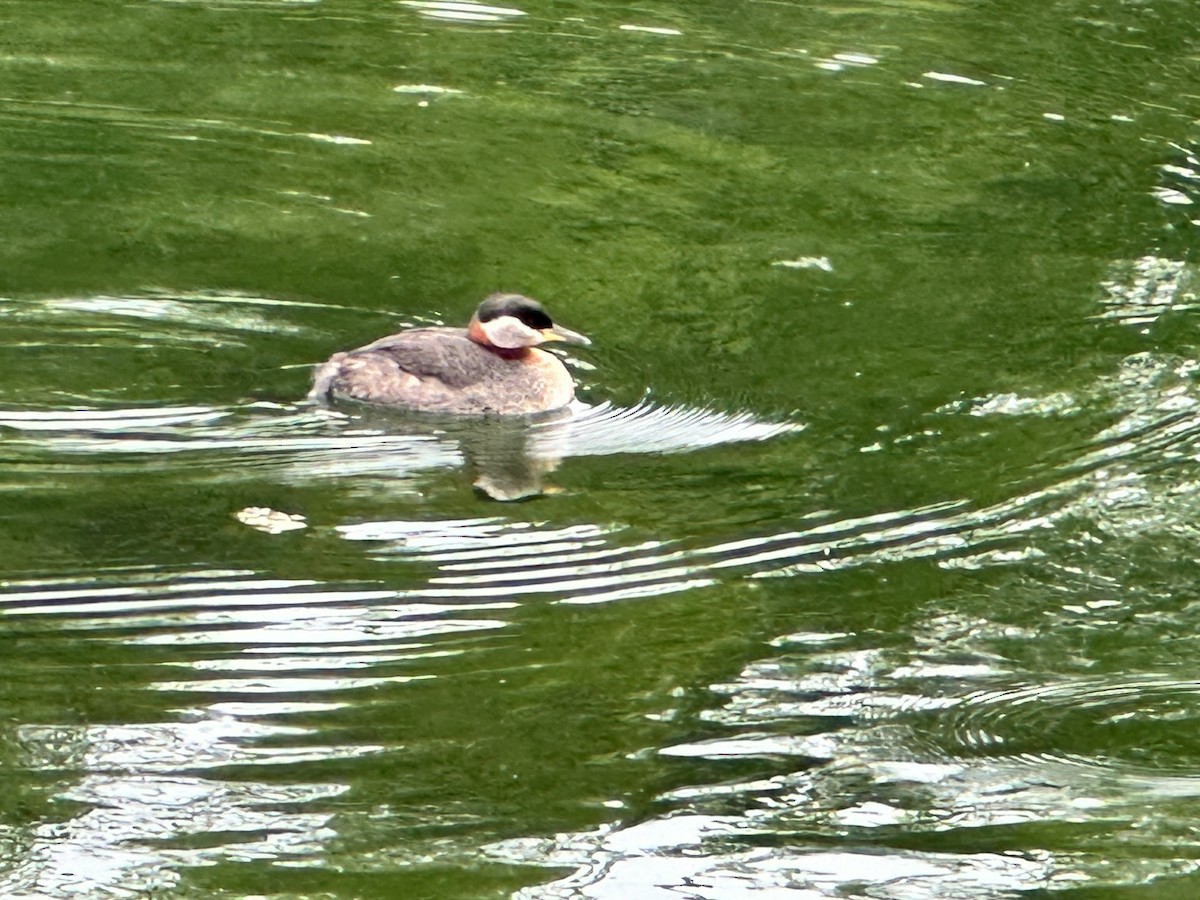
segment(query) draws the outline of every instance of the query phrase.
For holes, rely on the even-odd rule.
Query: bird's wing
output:
[[[483,379],[495,362],[492,354],[469,338],[465,329],[445,328],[424,328],[409,330],[382,338],[351,352],[351,355],[372,354],[386,355],[402,370],[422,379],[435,378],[451,388],[463,388],[476,383]]]

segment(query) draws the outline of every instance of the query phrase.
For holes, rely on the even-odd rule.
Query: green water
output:
[[[6,897],[863,898],[1190,898],[1199,891],[1194,809],[1200,793],[1200,400],[1195,313],[1200,216],[1200,19],[1189,1],[551,4],[518,8],[357,0],[0,1],[0,659],[0,894]],[[567,420],[534,426],[458,425],[302,405],[313,363],[409,323],[460,322],[493,290],[527,292],[594,343],[569,355],[583,404]],[[540,497],[499,504],[472,485],[491,465],[536,470]]]

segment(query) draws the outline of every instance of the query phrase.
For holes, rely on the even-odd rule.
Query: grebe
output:
[[[317,369],[309,398],[321,401],[340,398],[421,411],[474,415],[492,413],[504,415],[534,414],[563,408],[574,398],[574,382],[563,363],[556,356],[535,347],[543,342],[556,341],[588,345],[589,338],[555,324],[538,301],[516,294],[497,293],[480,302],[467,328],[429,327],[404,330],[351,351],[337,353]]]

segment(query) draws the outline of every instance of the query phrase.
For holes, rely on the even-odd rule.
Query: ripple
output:
[[[236,292],[202,291],[180,293],[152,292],[141,295],[112,296],[104,295],[74,298],[59,298],[40,301],[35,308],[45,315],[60,318],[65,314],[89,314],[95,316],[115,316],[154,321],[164,321],[193,328],[259,332],[270,334],[295,334],[305,331],[300,326],[257,311],[259,307],[282,307],[342,309],[336,306],[280,300]],[[86,321],[86,316],[76,316],[77,321]]]
[[[474,473],[474,485],[495,500],[520,500],[543,493],[543,478],[567,458],[632,454],[684,453],[732,443],[763,441],[804,429],[797,423],[764,421],[751,414],[644,403],[625,409],[606,402],[592,407],[578,401],[560,415],[539,421],[430,418],[395,410],[372,408],[352,408],[345,418],[348,424],[388,433],[403,432],[427,437],[431,433],[460,449],[467,469]]]
[[[709,409],[659,405],[644,400],[638,406],[623,408],[606,402],[593,406],[576,403],[569,418],[534,424],[531,430],[530,451],[534,456],[559,458],[577,456],[615,455],[625,453],[661,453],[689,451],[729,443],[764,440],[804,430],[803,424],[764,421],[747,412],[732,413]]]
[[[1085,764],[1195,777],[1200,765],[1200,741],[1195,738],[1200,717],[1200,681],[1177,681],[1164,676],[1147,675],[1123,680],[1101,678],[978,692],[965,696],[944,723],[945,733],[967,752],[1030,754],[1043,758],[1059,758]]]
[[[247,349],[272,336],[284,346],[309,334],[319,314],[337,306],[294,302],[236,292],[206,291],[146,291],[135,294],[55,297],[33,300],[0,298],[0,322],[4,323],[6,339],[0,347],[0,366],[13,374],[0,389],[0,403],[14,412],[52,414],[136,406],[139,398],[167,409],[193,407],[197,399],[196,365],[223,370],[213,378],[241,385],[233,391],[259,393],[263,372],[246,370]],[[71,357],[70,366],[61,364],[65,353]]]
[[[1183,145],[1173,143],[1169,145],[1176,155],[1175,161],[1160,165],[1161,183],[1153,188],[1150,193],[1170,211],[1172,207],[1181,210],[1184,216],[1190,217],[1187,224],[1194,225],[1200,224],[1200,218],[1196,218],[1196,205],[1200,203],[1200,153],[1195,145]]]
[[[189,755],[203,757],[206,748],[242,746],[242,738],[219,732],[202,736],[168,724],[139,730],[98,726],[77,729],[73,735],[57,730],[29,729],[21,737],[26,750],[35,754],[45,748],[49,758],[31,761],[46,771],[69,761],[70,769],[86,773],[57,795],[73,811],[30,830],[18,864],[0,874],[0,894],[12,897],[143,896],[178,886],[180,866],[203,866],[226,860],[277,859],[295,864],[318,861],[336,832],[329,826],[334,814],[311,807],[326,804],[349,789],[343,784],[294,782],[283,784],[203,778],[174,771],[156,773],[164,745],[184,752],[167,754],[190,769]],[[216,834],[227,837],[216,846],[206,839],[197,847],[188,839]],[[75,749],[73,755],[64,760],[61,749],[65,742]],[[334,748],[313,748],[315,761]]]
[[[991,416],[1000,415],[1023,416],[1064,416],[1079,412],[1080,404],[1071,394],[1064,392],[1057,392],[1041,397],[1024,397],[1014,393],[1004,393],[974,398],[969,401],[959,401],[939,407],[935,412],[944,414],[964,412],[973,416]]]
[[[229,412],[205,407],[177,407],[164,406],[148,408],[77,409],[63,410],[0,410],[0,425],[17,431],[100,432],[136,431],[174,426],[208,423],[228,417]]]
[[[259,332],[269,334],[300,334],[308,330],[265,311],[280,308],[300,310],[333,310],[352,312],[353,308],[332,304],[285,300],[236,291],[201,290],[180,292],[154,291],[125,295],[101,295],[24,300],[0,298],[0,316],[14,323],[53,323],[57,329],[88,330],[98,322],[111,317],[139,319],[148,322],[165,322],[188,329]],[[142,340],[147,336],[140,331],[135,339]]]
[[[596,603],[658,595],[709,586],[722,579],[797,575],[921,557],[991,559],[1003,548],[1014,561],[1028,557],[1013,541],[1062,517],[1085,475],[987,507],[974,509],[963,500],[867,516],[826,519],[805,527],[690,546],[677,540],[627,541],[620,526],[579,525],[556,527],[489,517],[469,520],[370,522],[335,527],[345,540],[372,542],[371,555],[434,565],[436,571],[421,585],[402,592],[409,602],[510,603],[536,596],[567,603]],[[287,482],[367,477],[397,480],[440,469],[495,464],[507,475],[512,453],[523,459],[627,453],[687,452],[729,442],[766,440],[801,430],[795,423],[763,421],[751,415],[645,404],[628,409],[581,406],[565,419],[516,427],[477,423],[438,424],[373,411],[350,415],[315,409],[261,403],[238,407],[179,406],[0,411],[0,425],[19,435],[7,442],[14,453],[60,465],[65,456],[124,457],[127,470],[145,473],[144,456],[188,456],[161,464],[174,472],[185,465],[231,478],[241,471],[258,476],[266,468]],[[177,602],[155,597],[142,608],[169,608]],[[257,593],[229,605],[257,605]],[[62,469],[54,468],[56,483],[64,485]],[[292,509],[278,513],[298,522]],[[310,530],[326,524],[308,518]]]
[[[1035,513],[1039,505],[1055,498],[1038,492],[990,508],[970,509],[961,501],[873,516],[833,519],[808,528],[690,548],[676,541],[623,542],[624,529],[589,525],[558,527],[494,517],[459,520],[366,522],[336,527],[344,539],[376,544],[370,553],[377,559],[404,559],[431,564],[436,568],[423,587],[406,592],[413,599],[484,602],[540,597],[562,603],[587,604],[667,594],[709,586],[728,578],[778,577],[864,566],[870,563],[937,556],[956,557],[1045,526],[1047,519]]]
[[[949,615],[924,623],[916,648],[903,652],[866,645],[841,647],[791,645],[786,655],[750,663],[735,680],[711,688],[724,702],[699,718],[723,733],[663,748],[660,753],[671,758],[721,761],[777,760],[771,787],[745,782],[743,827],[823,833],[866,830],[898,835],[998,826],[1130,822],[1124,840],[1146,846],[1190,820],[1192,804],[1200,793],[1200,741],[1195,740],[1200,682],[1153,674],[1062,679],[1052,683],[1021,683],[1008,660],[979,652],[982,645],[1014,637],[1001,624]],[[728,783],[710,793],[704,785],[671,790],[663,799],[699,808],[730,809]],[[759,812],[754,796],[770,789],[771,803]],[[1105,880],[1115,877],[1102,867],[1095,874]]]
[[[182,665],[204,673],[252,672],[261,687],[288,694],[293,688],[283,681],[295,673],[346,672],[377,666],[402,664],[431,655],[424,650],[434,638],[504,628],[504,621],[471,617],[474,612],[507,610],[513,603],[439,605],[414,599],[413,593],[393,589],[328,585],[312,580],[291,580],[256,577],[252,572],[213,572],[149,573],[120,573],[98,582],[89,579],[0,583],[0,613],[11,627],[37,628],[41,619],[54,619],[56,629],[95,633],[95,638],[142,646],[209,646],[240,651],[236,661],[194,658]],[[329,690],[343,690],[337,679],[322,677]]]
[[[439,634],[454,636],[461,621],[438,628],[436,610],[408,614],[421,623],[409,630],[390,590],[320,584],[316,580],[266,578],[241,569],[166,572],[148,568],[74,579],[34,579],[0,583],[0,618],[8,635],[35,637],[50,628],[57,642],[76,641],[86,648],[75,664],[67,653],[57,663],[53,691],[78,678],[113,697],[132,689],[145,719],[154,706],[144,700],[147,691],[188,700],[185,707],[159,710],[161,721],[19,724],[10,743],[24,771],[50,773],[64,783],[54,798],[64,804],[52,823],[30,829],[20,862],[0,875],[3,896],[141,895],[175,885],[180,867],[265,858],[303,865],[320,863],[334,834],[329,805],[349,787],[336,782],[255,776],[265,770],[359,759],[395,750],[392,745],[325,730],[321,718],[350,704],[350,694],[429,675],[411,669],[436,655],[428,646]],[[93,685],[96,655],[107,644],[120,645],[133,681],[115,677]],[[221,777],[234,768],[237,778]]]
[[[29,436],[7,442],[12,449],[24,449],[44,460],[47,454],[130,457],[130,465],[144,471],[145,463],[137,457],[190,455],[189,461],[167,460],[161,465],[173,471],[184,465],[229,473],[229,462],[249,466],[274,465],[287,480],[343,479],[380,473],[395,479],[420,471],[460,466],[463,460],[456,444],[436,433],[392,433],[354,427],[345,417],[322,411],[291,408],[268,403],[257,403],[239,407],[120,407],[59,410],[0,410],[0,426]]]
[[[128,469],[146,467],[137,457],[162,456],[158,469],[191,468],[222,472],[222,478],[271,466],[287,481],[381,476],[396,479],[436,469],[467,468],[476,485],[497,500],[521,499],[542,492],[542,478],[565,458],[580,456],[689,452],[728,443],[765,440],[801,430],[799,423],[765,421],[749,413],[661,405],[646,401],[631,408],[577,403],[567,416],[518,429],[465,423],[442,426],[410,416],[374,410],[333,411],[269,403],[209,407],[187,402],[149,406],[100,402],[32,405],[26,390],[22,402],[0,410],[0,427],[19,436],[7,444],[24,462],[23,481],[28,482],[28,459],[47,467],[46,487],[63,483],[70,470],[61,465],[63,456],[125,456]],[[296,318],[278,314],[278,310],[334,309],[333,305],[292,302],[234,292],[206,291],[184,292],[150,291],[134,295],[101,295],[26,301],[0,299],[0,315],[16,328],[29,326],[30,342],[9,344],[27,350],[53,324],[57,351],[70,342],[90,350],[96,366],[104,365],[104,350],[143,349],[161,344],[183,350],[209,349],[216,340],[228,348],[257,333],[302,334],[307,331]],[[87,393],[97,394],[97,377],[80,368],[76,376]],[[128,386],[100,384],[99,393],[125,393]],[[34,392],[50,381],[32,370]],[[57,385],[50,397],[70,396],[66,385]],[[121,323],[126,318],[140,321],[135,334]]]
[[[679,553],[655,553],[662,545],[650,541],[630,547],[609,543],[617,531],[588,525],[557,528],[492,518],[454,521],[363,523],[337,529],[347,540],[380,542],[374,555],[386,558],[406,558],[435,564],[437,570],[424,587],[408,592],[412,598],[483,601],[507,601],[540,596],[566,603],[595,603],[670,593],[711,584],[714,578],[697,575],[697,568],[682,562],[686,556]]]
[[[250,722],[204,709],[183,710],[181,722],[122,725],[24,725],[17,730],[18,748],[24,763],[41,771],[88,771],[98,773],[166,773],[186,769],[214,769],[231,765],[288,764],[304,761],[351,758],[381,752],[382,746],[368,745],[335,747],[330,745],[278,746],[267,739],[286,737],[290,739],[314,733],[311,729],[264,722]]]
[[[1101,385],[1100,390],[1110,393],[1125,412],[1117,422],[1096,435],[1087,451],[1070,464],[1072,468],[1082,469],[1117,463],[1132,463],[1147,456],[1162,458],[1180,448],[1194,448],[1200,441],[1200,400],[1194,394],[1194,382],[1200,363],[1142,352],[1126,358],[1118,371]]]
[[[1059,881],[1070,885],[1077,858],[1069,854],[1060,859],[1048,854],[1007,855],[983,852],[929,852],[888,848],[886,853],[831,850],[794,836],[786,847],[736,847],[737,843],[751,843],[754,833],[768,833],[766,823],[748,823],[737,818],[691,814],[580,835],[550,846],[538,842],[506,841],[487,848],[492,857],[508,862],[576,868],[569,877],[516,892],[519,900],[580,897],[603,899],[628,897],[629,885],[638,885],[638,897],[647,900],[673,900],[681,895],[700,900],[749,900],[769,895],[805,900],[860,894],[863,884],[869,879],[871,897],[881,900],[932,900],[947,897],[998,897],[1014,891],[1042,889]]]
[[[1153,323],[1167,312],[1193,310],[1197,304],[1195,270],[1184,261],[1148,255],[1129,263],[1114,264],[1112,274],[1100,284],[1104,294],[1101,300],[1103,309],[1097,318],[1114,320],[1124,325],[1144,327]]]
[[[1149,398],[1103,435],[1054,484],[981,509],[958,500],[860,517],[834,517],[801,529],[776,527],[763,534],[689,546],[677,539],[628,542],[619,526],[550,527],[495,519],[436,522],[372,522],[337,529],[345,540],[373,542],[372,556],[432,565],[435,572],[420,585],[403,591],[405,603],[513,603],[540,597],[565,603],[593,603],[657,595],[711,585],[722,579],[793,576],[923,557],[1003,564],[1036,558],[1032,547],[1014,546],[1021,537],[1082,509],[1102,491],[1097,467],[1192,445],[1199,433],[1189,392],[1190,370],[1144,355],[1130,359],[1112,383],[1116,395]],[[17,453],[129,457],[128,467],[145,468],[138,456],[190,454],[168,465],[261,472],[266,465],[287,481],[374,476],[393,478],[463,465],[491,453],[512,451],[506,442],[478,441],[465,426],[446,427],[367,412],[347,414],[260,402],[240,407],[176,406],[0,410],[0,426],[19,435],[8,443]],[[513,452],[553,463],[575,456],[690,452],[718,445],[774,439],[803,430],[802,423],[764,420],[750,413],[668,406],[645,401],[633,407],[575,404],[569,416],[524,427]],[[122,317],[167,321],[183,327],[255,330],[268,327],[255,306],[293,305],[244,295],[163,295],[159,296],[70,298],[15,306],[16,314]],[[962,410],[972,415],[1073,413],[1078,402],[1066,395],[1031,399],[999,394]],[[230,603],[236,609],[257,606],[257,593]],[[142,607],[168,609],[177,601],[157,598]]]
[[[279,130],[280,121],[274,119],[198,117],[165,113],[160,108],[37,98],[0,97],[0,117],[7,122],[10,131],[25,131],[43,138],[48,133],[71,133],[83,128],[126,129],[136,134],[138,141],[171,141],[170,153],[175,153],[181,142],[206,149],[216,143],[232,148],[240,142],[243,147],[262,137],[283,142],[306,142],[344,147],[372,145],[372,140],[352,136],[297,130]],[[322,0],[162,0],[154,1],[200,5],[224,10],[257,9],[291,10],[303,6],[318,6]],[[62,65],[94,75],[98,68],[103,78],[112,74],[109,63],[87,56],[61,61]],[[178,61],[161,58],[144,62],[149,71],[173,74],[178,68]],[[197,299],[240,296],[237,292],[200,291]],[[159,153],[166,149],[164,145],[155,150],[145,147],[145,152]],[[296,302],[297,306],[315,305]],[[148,293],[171,294],[165,291]]]

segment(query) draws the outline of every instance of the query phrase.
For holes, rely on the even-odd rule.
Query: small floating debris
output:
[[[833,265],[829,258],[825,256],[816,257],[806,256],[788,260],[779,260],[771,262],[771,267],[778,267],[796,269],[816,269],[827,272],[833,272]]]
[[[1061,114],[1047,112],[1042,114],[1042,117],[1050,121],[1061,122],[1065,121],[1065,116]]]
[[[294,530],[303,529],[307,527],[306,519],[303,515],[286,513],[266,507],[247,507],[235,513],[235,517],[242,523],[258,530],[272,535]]]
[[[924,78],[935,81],[976,86],[986,86],[986,82],[968,77],[953,74],[930,71],[922,74]]]
[[[624,24],[619,26],[620,30],[646,33],[670,36],[681,36],[683,32],[674,28],[645,26],[629,24]]]

